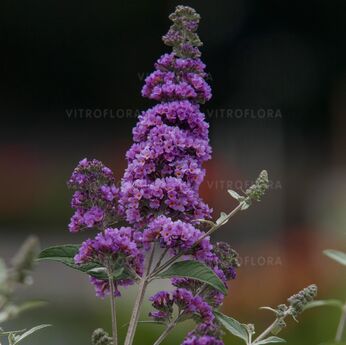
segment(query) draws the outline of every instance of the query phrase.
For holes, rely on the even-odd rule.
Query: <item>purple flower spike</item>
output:
[[[101,229],[107,225],[115,222],[118,217],[118,209],[117,200],[119,197],[119,190],[115,185],[115,180],[113,174],[110,169],[106,167],[100,162],[96,160],[91,160],[83,159],[77,166],[68,182],[69,188],[75,191],[70,205],[76,210],[69,225],[70,232],[77,232],[83,229],[96,227]]]

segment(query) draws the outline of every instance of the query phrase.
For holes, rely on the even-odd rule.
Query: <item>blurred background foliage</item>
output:
[[[324,1],[220,0],[183,2],[196,8],[202,17],[200,36],[204,42],[203,59],[208,65],[209,79],[215,97],[203,107],[211,126],[211,141],[214,152],[213,160],[207,164],[208,174],[200,192],[217,213],[235,206],[226,189],[245,189],[263,167],[269,171],[272,181],[271,189],[263,201],[237,217],[216,235],[217,239],[230,240],[242,257],[243,266],[236,281],[232,285],[224,307],[225,312],[241,320],[264,326],[272,316],[257,307],[281,303],[291,294],[313,282],[320,286],[320,298],[345,297],[346,278],[340,268],[322,255],[321,250],[329,247],[344,250],[346,246],[346,180],[345,127],[346,123],[345,4],[343,0]],[[86,156],[99,159],[112,168],[119,180],[126,165],[124,155],[131,142],[131,129],[136,122],[136,114],[154,104],[140,96],[144,76],[152,71],[154,61],[167,50],[160,41],[169,26],[168,15],[180,1],[155,2],[122,0],[89,1],[25,0],[18,2],[3,0],[0,15],[1,54],[0,105],[1,116],[0,157],[3,166],[0,170],[1,197],[0,202],[0,257],[10,258],[22,241],[31,233],[39,235],[43,247],[59,243],[79,242],[89,234],[68,235],[67,226],[71,212],[69,205],[70,195],[64,184],[78,161]],[[24,315],[15,322],[15,328],[27,327],[28,322],[51,323],[55,326],[36,336],[34,343],[57,345],[88,344],[91,331],[97,327],[109,327],[108,301],[98,301],[84,276],[54,264],[42,264],[36,269],[34,287],[19,292],[18,299],[37,298],[49,300],[49,306]],[[318,344],[333,337],[339,314],[327,308],[305,312],[299,326],[293,324],[283,335],[293,345]],[[140,326],[137,344],[149,344],[159,332],[159,326],[149,328]],[[130,289],[124,300],[119,303],[121,323],[126,323],[134,291]],[[178,344],[188,325],[182,325],[166,344]],[[226,344],[237,344],[236,339],[227,338]]]

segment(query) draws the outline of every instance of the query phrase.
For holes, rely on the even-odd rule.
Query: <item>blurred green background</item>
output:
[[[244,322],[255,322],[259,330],[270,322],[272,314],[257,309],[265,305],[275,306],[308,284],[315,283],[320,287],[319,298],[345,297],[345,271],[320,253],[325,248],[345,249],[346,207],[346,141],[345,4],[343,0],[323,1],[217,0],[210,2],[195,0],[182,3],[195,7],[202,17],[200,36],[204,42],[203,59],[207,64],[214,97],[203,109],[211,126],[210,135],[214,153],[201,193],[214,210],[216,215],[235,206],[226,189],[245,189],[263,168],[267,169],[271,177],[271,189],[263,201],[238,216],[216,235],[216,239],[229,240],[241,256],[243,264],[225,302],[224,311]],[[85,157],[100,159],[113,169],[119,180],[126,165],[124,155],[131,142],[131,129],[135,124],[138,113],[154,103],[140,97],[143,78],[153,70],[153,62],[167,50],[160,41],[170,24],[167,18],[179,1],[76,1],[36,0],[16,2],[4,0],[0,13],[1,58],[0,99],[1,122],[0,171],[1,196],[0,201],[0,256],[8,259],[27,235],[34,233],[40,237],[43,247],[61,243],[78,243],[89,234],[69,235],[66,228],[72,212],[69,207],[70,197],[65,182],[78,161]],[[88,344],[92,330],[100,326],[110,329],[108,302],[97,300],[85,277],[58,265],[45,263],[36,267],[34,287],[19,291],[18,299],[43,298],[50,302],[47,307],[25,315],[7,327],[21,328],[43,323],[52,323],[55,327],[43,331],[26,343],[58,345]],[[317,344],[333,338],[339,314],[327,308],[305,312],[298,326],[292,322],[282,335],[293,345]],[[136,344],[150,344],[160,331],[160,326],[141,325]],[[126,323],[135,292],[131,288],[119,304],[120,324]],[[190,325],[185,323],[164,343],[177,345]],[[225,344],[238,344],[235,338],[228,337]],[[142,317],[150,310],[148,305]]]

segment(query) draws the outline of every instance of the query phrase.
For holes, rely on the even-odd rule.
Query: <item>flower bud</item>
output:
[[[107,332],[100,328],[95,330],[92,335],[92,345],[113,345],[112,339],[109,336]]]
[[[168,32],[163,38],[164,43],[169,46],[173,47],[173,51],[178,57],[185,58],[198,58],[201,54],[197,47],[201,46],[202,44],[196,31],[200,20],[200,16],[195,10],[190,7],[186,6],[177,6],[175,12],[168,16],[173,23]]]
[[[318,290],[316,285],[310,285],[296,294],[292,296],[288,299],[291,309],[291,313],[294,317],[300,314],[303,310],[307,303],[312,301],[316,296],[317,294],[317,290]]]
[[[250,200],[260,201],[261,198],[265,193],[269,186],[268,174],[266,170],[263,170],[258,177],[253,185],[248,188],[245,193]]]

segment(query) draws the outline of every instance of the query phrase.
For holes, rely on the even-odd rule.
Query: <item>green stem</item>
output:
[[[183,314],[183,312],[180,312],[178,316],[173,320],[169,323],[168,324],[166,328],[163,332],[155,342],[153,345],[157,345],[161,344],[161,343],[174,328],[175,327],[182,316]]]
[[[153,260],[155,245],[153,245],[151,252],[149,256],[147,267],[140,281],[139,286],[138,292],[134,306],[129,325],[124,345],[132,345],[136,329],[138,322],[140,311],[143,301],[145,293],[148,283],[148,278]]]
[[[342,339],[344,332],[346,324],[346,304],[345,304],[342,309],[342,312],[336,334],[335,341],[338,343],[342,341]]]
[[[114,282],[111,276],[112,275],[109,275],[110,295],[111,308],[112,322],[112,331],[113,345],[117,345],[118,343],[117,323],[116,310],[115,296],[114,295],[115,291]]]
[[[278,318],[263,332],[255,339],[253,343],[250,343],[250,345],[256,345],[259,341],[264,339],[269,335],[271,334],[274,329],[278,326],[281,321],[282,321],[290,314],[291,310],[290,307],[284,314],[284,315]]]
[[[176,323],[174,322],[170,323],[169,323],[166,328],[163,332],[155,342],[153,345],[157,345],[161,344],[161,343],[173,329],[175,327]]]
[[[261,340],[262,340],[267,337],[278,324],[279,323],[281,319],[276,319],[268,328],[257,337],[253,343],[249,343],[254,345]]]
[[[167,248],[163,250],[162,254],[157,263],[155,267],[154,268],[155,271],[158,267],[160,267],[161,264],[163,260],[168,252],[168,248]]]

